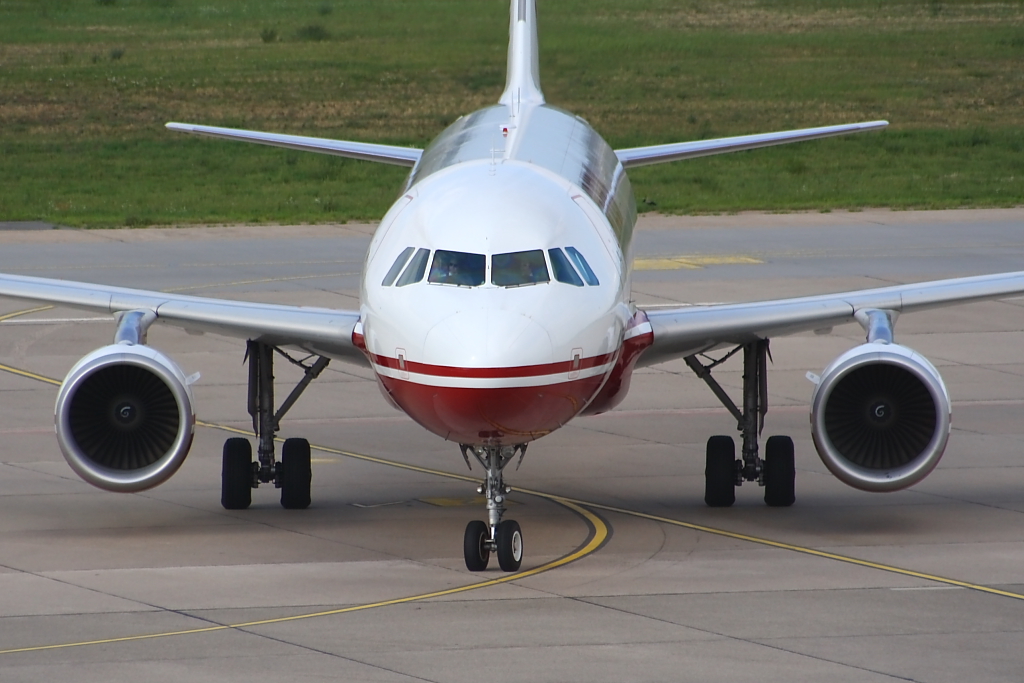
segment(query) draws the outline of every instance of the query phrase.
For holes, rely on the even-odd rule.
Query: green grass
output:
[[[0,0],[0,220],[41,220],[85,226],[246,222],[318,222],[378,218],[392,201],[405,173],[399,168],[183,136],[165,131],[163,122],[175,120],[422,147],[456,116],[496,101],[504,83],[508,2],[496,0]],[[631,173],[641,209],[692,213],[865,207],[926,208],[1023,204],[1024,6],[1020,1],[848,0],[541,0],[542,79],[547,100],[585,116],[616,148],[880,118],[892,121],[889,131],[639,169]]]

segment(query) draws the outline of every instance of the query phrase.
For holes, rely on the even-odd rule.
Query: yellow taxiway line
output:
[[[575,551],[553,561],[529,570],[459,587],[372,603],[277,618],[183,630],[59,644],[0,650],[0,655],[88,646],[239,629],[329,616],[415,602],[477,590],[518,580],[552,570],[578,560],[597,551],[609,538],[609,525],[591,510],[600,510],[648,520],[660,523],[811,556],[1018,600],[1024,600],[1024,594],[997,589],[982,585],[835,553],[683,521],[657,515],[516,487],[521,493],[550,500],[566,507],[586,520],[592,531],[587,541]],[[420,473],[473,482],[478,480],[473,477],[313,444],[312,449],[325,453]],[[9,366],[0,364],[0,371],[57,386],[62,383],[58,380]],[[249,436],[249,431],[222,425],[197,421],[198,426]],[[50,308],[44,307],[5,315],[0,321]]]
[[[807,555],[957,587],[1024,601],[1024,594],[994,588],[974,583],[831,552],[698,524],[623,508],[582,500],[557,496],[543,492],[516,487],[515,491],[528,495],[543,497],[564,504],[569,504],[648,520],[718,536],[757,544]],[[478,480],[472,477],[318,445],[310,445],[313,449],[326,453],[426,474],[473,482]],[[54,380],[0,365],[1,370],[55,384],[60,384]],[[251,436],[251,432],[227,426],[198,422],[200,426]]]
[[[527,495],[546,497],[560,502],[577,504],[582,507],[635,517],[705,533],[845,563],[915,578],[1020,600],[1024,600],[1024,594],[997,589],[982,585],[840,554],[688,522],[628,509],[572,498],[556,496],[543,492],[516,487],[513,489]],[[366,455],[312,444],[313,449],[326,453],[422,473],[475,482],[476,478]],[[251,436],[251,432],[221,425],[201,423],[203,426]]]
[[[679,256],[648,258],[635,258],[633,266],[635,271],[660,270],[672,270],[687,269],[691,270],[702,269],[709,266],[730,265],[749,265],[764,264],[763,260],[751,256],[733,255],[683,255]]]
[[[0,650],[0,655],[43,651],[147,640],[178,636],[201,634],[230,630],[237,630],[376,609],[454,595],[520,580],[546,572],[576,561],[597,551],[609,538],[609,529],[604,520],[592,512],[556,496],[543,496],[568,508],[585,519],[592,530],[587,541],[573,552],[537,567],[501,577],[453,588],[376,602],[296,615],[244,622],[163,632],[57,644]]]
[[[33,313],[40,312],[48,310],[52,310],[56,306],[50,305],[43,306],[0,315],[0,322],[12,319]]]

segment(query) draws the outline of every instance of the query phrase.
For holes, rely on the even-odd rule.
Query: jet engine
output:
[[[950,431],[950,403],[946,388],[938,372],[928,360],[906,347],[878,342],[863,344],[841,355],[825,369],[812,395],[811,410],[811,427],[814,443],[823,462],[834,475],[848,485],[865,491],[882,492],[903,489],[919,482],[936,466],[944,451]]]
[[[150,488],[165,481],[178,470],[188,453],[193,439],[195,421],[192,391],[182,370],[162,353],[145,345],[114,344],[94,351],[76,364],[62,384],[55,407],[56,434],[65,459],[84,480],[102,489],[120,492],[135,492]]]

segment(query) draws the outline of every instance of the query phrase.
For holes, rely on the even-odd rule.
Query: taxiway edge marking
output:
[[[0,315],[0,322],[8,320],[33,313],[54,309],[56,307],[52,305],[48,305],[30,309],[18,311],[6,314]]]
[[[572,499],[565,499],[570,502],[576,502],[589,508],[626,515],[689,529],[701,532],[826,559],[935,582],[947,585],[1024,601],[1024,594],[1007,591],[969,582],[857,558],[849,556],[763,538],[636,511]],[[524,489],[516,489],[524,493],[530,493]]]
[[[6,372],[14,375],[23,377],[48,384],[55,386],[59,386],[62,384],[60,381],[30,372],[2,364],[0,364],[0,371]]]
[[[0,655],[114,643],[248,628],[359,611],[432,599],[497,585],[536,575],[573,562],[598,550],[608,539],[608,525],[592,509],[635,517],[701,532],[863,567],[1023,601],[1024,595],[973,583],[861,559],[849,556],[651,514],[517,487],[521,493],[547,499],[562,505],[582,516],[593,530],[587,541],[574,552],[534,569],[465,586],[384,601],[329,610],[236,624],[218,625],[193,629],[82,642],[0,650]],[[477,478],[362,454],[311,444],[314,450],[382,465],[459,480],[475,482]],[[1,364],[0,370],[53,385],[61,385],[58,380]],[[197,426],[250,436],[251,431],[197,420]]]
[[[1007,591],[969,582],[871,561],[840,554],[773,540],[627,509],[571,498],[564,498],[533,490],[514,486],[514,490],[524,494],[550,498],[573,503],[587,508],[631,516],[711,534],[812,556],[948,585],[1024,601],[1024,594]],[[413,471],[467,481],[477,482],[476,478],[413,465],[317,445],[310,445],[314,449],[324,452]],[[202,425],[251,436],[251,432],[218,425]]]
[[[0,655],[45,651],[147,640],[170,637],[211,633],[220,631],[252,629],[256,627],[331,616],[423,601],[482,589],[516,581],[550,571],[576,561],[599,550],[610,537],[609,525],[598,515],[574,503],[549,494],[540,495],[564,506],[584,519],[590,531],[586,540],[573,552],[534,568],[500,577],[458,587],[376,602],[308,613],[230,624],[221,624],[199,628],[102,639],[0,650]]]

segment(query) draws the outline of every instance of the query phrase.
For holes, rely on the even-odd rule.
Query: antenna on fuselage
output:
[[[506,86],[499,103],[510,107],[515,116],[523,106],[534,106],[544,104],[545,100],[540,87],[536,0],[511,0],[510,13],[510,34]]]

